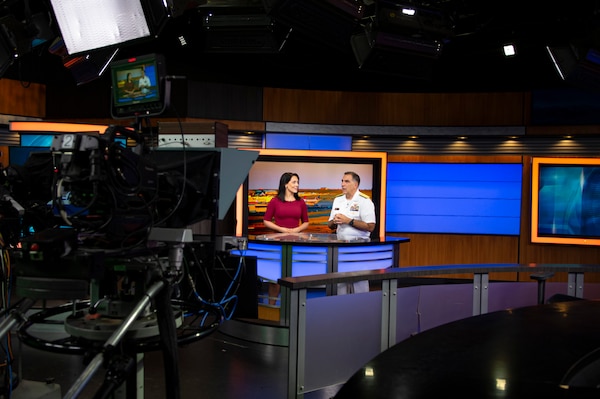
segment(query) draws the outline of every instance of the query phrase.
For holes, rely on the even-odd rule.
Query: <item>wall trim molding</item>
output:
[[[370,126],[348,125],[314,124],[294,123],[266,122],[265,127],[267,132],[310,134],[339,134],[357,136],[456,136],[464,135],[469,136],[521,136],[525,135],[526,130],[524,126],[412,126]]]

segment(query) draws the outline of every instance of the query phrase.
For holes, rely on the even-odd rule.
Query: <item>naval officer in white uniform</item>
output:
[[[376,225],[376,219],[374,203],[367,195],[360,192],[358,188],[360,184],[360,176],[354,172],[350,171],[344,173],[341,184],[343,193],[334,199],[328,223],[329,228],[336,231],[338,240],[350,240],[358,238],[369,239]],[[349,292],[363,292],[368,291],[368,281],[362,281],[347,286],[343,284],[338,285],[338,294],[343,294]]]

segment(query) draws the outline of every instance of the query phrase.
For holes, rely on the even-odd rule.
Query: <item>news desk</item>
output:
[[[275,283],[282,277],[296,277],[334,273],[382,269],[399,266],[400,244],[409,242],[409,238],[399,237],[385,237],[378,239],[369,239],[351,238],[346,240],[340,239],[334,234],[312,233],[276,233],[263,235],[250,236],[247,250],[241,252],[247,256],[253,256],[257,258],[257,275],[264,281]],[[289,321],[288,308],[289,290],[283,288],[281,292],[280,307],[280,322],[286,326]],[[335,285],[325,287],[327,296],[337,294]]]

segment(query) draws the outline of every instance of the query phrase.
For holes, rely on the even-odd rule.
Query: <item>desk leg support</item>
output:
[[[299,290],[290,290],[290,300],[289,304],[290,314],[288,355],[288,399],[300,399],[304,398],[305,362],[306,336],[306,311],[307,289],[301,289]]]
[[[474,273],[473,290],[473,316],[477,315],[484,314],[488,312],[488,298],[489,276],[487,273]]]
[[[396,343],[397,313],[397,287],[398,285],[397,280],[382,280],[382,300],[381,331],[381,346],[380,351],[382,352],[388,349]]]
[[[583,298],[584,273],[568,273],[568,295],[573,296],[579,298]]]
[[[292,245],[283,245],[281,249],[282,265],[281,276],[283,277],[292,276],[293,274],[292,268],[293,256],[293,249]],[[289,294],[289,289],[281,287],[280,296],[280,322],[284,325],[288,325],[289,321],[289,309],[288,302],[290,301]]]

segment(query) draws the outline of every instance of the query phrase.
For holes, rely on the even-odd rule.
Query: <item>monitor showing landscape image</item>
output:
[[[318,233],[332,233],[327,224],[333,199],[341,193],[341,181],[345,172],[352,171],[357,173],[361,179],[359,190],[369,196],[375,204],[378,225],[372,237],[380,237],[384,231],[386,155],[379,153],[355,153],[343,151],[305,151],[283,150],[261,150],[259,157],[249,172],[247,188],[247,234],[254,235],[274,233],[263,225],[264,214],[268,203],[277,193],[280,177],[285,172],[297,173],[300,178],[299,196],[304,199],[308,207],[310,225],[307,232]]]

